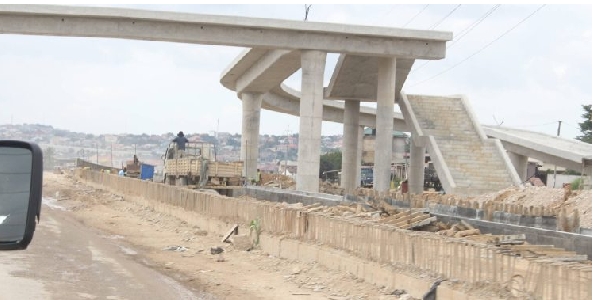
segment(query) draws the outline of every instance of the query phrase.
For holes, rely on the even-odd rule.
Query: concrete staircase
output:
[[[398,102],[412,131],[413,139],[417,146],[426,147],[436,168],[444,189],[447,193],[466,196],[471,196],[489,192],[493,192],[507,187],[521,184],[518,176],[503,147],[498,139],[488,139],[472,113],[466,99],[460,96],[448,97],[416,95],[408,95],[402,94]]]

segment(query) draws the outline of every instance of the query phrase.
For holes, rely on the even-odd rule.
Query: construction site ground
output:
[[[168,214],[156,212],[135,199],[108,191],[100,186],[78,180],[69,175],[55,174],[44,174],[44,195],[47,206],[66,211],[84,225],[99,229],[107,236],[127,245],[126,249],[134,249],[132,258],[174,278],[183,284],[199,291],[212,294],[221,299],[286,299],[300,297],[304,299],[406,299],[419,298],[423,295],[409,295],[403,292],[367,283],[351,275],[326,269],[314,263],[310,264],[273,257],[260,250],[245,251],[237,250],[230,244],[222,243],[222,233],[206,232]],[[468,224],[443,224],[421,210],[394,209],[387,206],[382,207],[375,203],[368,203],[328,207],[317,204],[309,206],[281,203],[276,205],[296,207],[301,210],[327,214],[333,217],[359,219],[366,223],[374,223],[406,229],[435,232],[439,235],[465,239],[481,243],[494,243],[508,251],[534,257],[575,257],[574,253],[553,249],[530,247],[518,237],[483,235]],[[511,296],[511,286],[463,287],[462,290],[481,299],[507,298]],[[225,248],[224,262],[219,262],[219,255],[211,255],[211,249],[214,245]],[[424,272],[420,275],[411,270],[413,276],[435,280],[432,275]],[[592,264],[584,259],[581,263]]]
[[[232,245],[221,242],[222,235],[203,231],[167,214],[159,213],[122,196],[64,175],[45,173],[43,190],[46,204],[43,209],[57,209],[71,215],[83,225],[99,229],[107,237],[125,245],[124,248],[131,254],[131,258],[149,266],[193,289],[214,295],[220,299],[414,299],[409,295],[398,291],[394,291],[359,280],[350,275],[328,270],[316,264],[307,264],[269,256],[260,250],[244,251],[233,249]],[[211,249],[214,245],[225,248],[224,262],[218,262],[219,255],[211,255]],[[44,222],[44,210],[40,222]]]

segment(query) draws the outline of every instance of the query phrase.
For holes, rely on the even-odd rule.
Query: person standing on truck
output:
[[[176,156],[178,158],[182,158],[185,153],[185,144],[189,142],[187,138],[185,137],[183,132],[181,130],[177,135],[172,141],[172,142],[176,143],[176,151],[177,149]]]

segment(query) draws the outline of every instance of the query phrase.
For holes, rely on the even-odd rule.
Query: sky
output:
[[[43,124],[73,131],[100,134],[112,133],[159,134],[170,132],[222,132],[241,133],[242,105],[235,92],[228,90],[219,83],[221,73],[243,49],[235,47],[198,45],[100,38],[0,35],[0,124]],[[480,123],[527,129],[555,135],[558,121],[562,120],[561,136],[572,138],[580,134],[578,123],[583,121],[581,104],[592,104],[592,5],[523,5],[463,4],[419,5],[399,4],[365,5],[335,5],[313,4],[309,12],[307,22],[324,22],[418,29],[430,29],[454,32],[454,42],[449,42],[445,59],[433,61],[416,61],[403,89],[407,94],[466,95]],[[304,4],[272,5],[127,5],[118,7],[210,14],[300,20],[304,19]],[[299,117],[262,110],[260,133],[280,135],[298,131]],[[324,121],[322,135],[342,135],[343,125]],[[327,56],[324,85],[328,85],[338,54],[332,53]],[[284,81],[291,87],[300,89],[300,72]]]

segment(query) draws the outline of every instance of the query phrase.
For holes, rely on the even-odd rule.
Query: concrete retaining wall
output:
[[[481,244],[461,239],[445,237],[430,233],[401,230],[390,226],[365,224],[360,222],[331,217],[320,213],[309,213],[290,207],[240,198],[228,198],[181,188],[86,170],[78,172],[82,179],[99,184],[124,194],[142,197],[148,201],[163,204],[173,209],[192,212],[222,220],[233,220],[245,224],[259,217],[262,231],[271,236],[284,236],[293,241],[287,242],[280,241],[278,247],[275,240],[264,238],[262,243],[267,252],[279,252],[280,256],[296,256],[298,260],[317,261],[333,269],[347,268],[351,270],[356,268],[356,274],[361,274],[361,278],[382,284],[390,284],[394,287],[407,289],[404,283],[391,279],[406,273],[387,271],[396,268],[404,270],[417,270],[440,277],[456,279],[469,284],[484,283],[508,286],[517,292],[523,291],[545,299],[591,299],[591,264],[538,259],[526,259],[505,254],[493,245]],[[332,249],[371,262],[360,264]],[[319,245],[320,251],[300,249],[305,244]],[[445,299],[469,299],[457,295],[449,297],[439,297]],[[413,295],[420,295],[416,289]]]
[[[384,199],[390,204],[401,208],[418,207],[428,207],[431,214],[446,222],[456,222],[464,220],[479,228],[483,234],[513,235],[525,233],[527,242],[534,244],[541,244],[550,245],[570,251],[574,251],[578,254],[587,255],[588,259],[592,260],[592,241],[591,230],[585,234],[577,234],[569,232],[557,231],[557,218],[553,216],[529,216],[500,211],[492,211],[455,205],[447,205],[419,200],[407,201],[395,199],[388,196]],[[312,194],[300,192],[258,187],[247,187],[247,188],[235,190],[234,196],[241,196],[246,195],[261,200],[292,203],[302,203],[307,206],[316,203],[331,206],[347,202],[358,201],[357,197],[352,195],[340,196],[321,194]],[[373,198],[372,195],[366,198]]]

